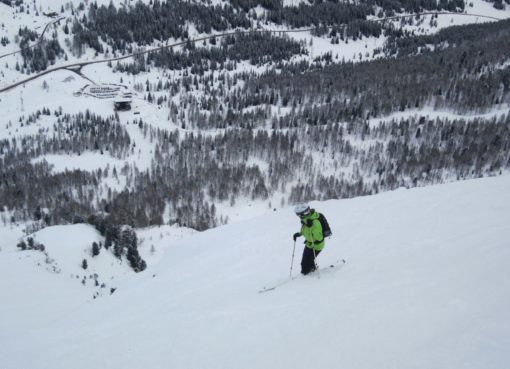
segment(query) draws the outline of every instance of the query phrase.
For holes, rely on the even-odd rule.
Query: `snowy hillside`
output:
[[[364,2],[285,0],[84,0],[0,0],[0,369],[169,369],[302,369],[410,369],[505,369],[510,367],[510,282],[507,277],[510,258],[510,194],[510,0],[467,0]],[[313,206],[328,216],[334,235],[319,258],[322,272],[305,278],[299,275],[302,244],[296,246],[292,281],[289,272],[293,244],[290,236],[299,229],[292,205],[314,199]],[[345,258],[345,265],[327,268]],[[263,294],[260,289],[279,286]]]
[[[85,302],[75,283],[27,263],[20,251],[3,249],[0,255],[0,355],[3,369],[116,368],[276,368],[385,368],[402,369],[415,368],[500,369],[509,367],[510,323],[510,281],[507,277],[510,260],[510,214],[509,175],[408,190],[402,189],[374,196],[311,204],[327,216],[334,232],[318,262],[324,267],[342,257],[348,261],[344,266],[306,277],[300,277],[270,292],[258,294],[260,288],[278,283],[288,278],[292,248],[292,236],[299,222],[288,207],[248,221],[221,227],[179,240],[163,237],[160,242],[169,244],[164,257],[145,272],[124,280],[113,295]],[[298,275],[301,244],[297,247],[293,275]]]
[[[416,2],[400,0],[376,8],[339,2],[267,1],[142,1],[130,6],[124,1],[75,2],[39,0],[33,3],[1,1],[0,6],[0,86],[0,144],[1,172],[13,179],[0,188],[0,217],[3,223],[28,223],[38,207],[46,210],[50,225],[71,224],[75,215],[87,220],[90,215],[108,216],[113,224],[130,224],[136,228],[175,224],[201,230],[243,219],[300,201],[360,196],[407,186],[420,186],[507,172],[510,163],[507,145],[510,141],[508,36],[510,32],[510,8],[498,0],[424,2],[417,10],[409,9]],[[115,111],[114,106],[120,90],[132,96],[130,111]],[[170,49],[129,57],[135,53],[154,49],[164,44]],[[95,63],[65,69],[72,64],[91,61]],[[63,68],[47,74],[51,68]]]

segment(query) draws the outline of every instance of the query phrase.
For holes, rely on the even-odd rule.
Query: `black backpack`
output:
[[[319,217],[318,219],[321,224],[323,236],[323,238],[329,237],[333,234],[332,233],[331,229],[327,221],[325,216],[321,213],[319,213]]]

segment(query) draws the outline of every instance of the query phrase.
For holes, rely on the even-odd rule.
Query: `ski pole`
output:
[[[292,278],[292,274],[293,264],[295,249],[296,242],[294,239],[294,243],[292,256],[290,269],[290,273],[289,278]]]
[[[316,250],[313,248],[312,248],[314,256],[314,264],[317,272],[318,278],[319,280],[320,278],[320,273],[316,260]]]

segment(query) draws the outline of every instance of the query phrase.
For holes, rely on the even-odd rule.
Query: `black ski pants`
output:
[[[314,254],[314,250],[305,246],[303,253],[301,264],[301,273],[305,275],[309,274],[311,272],[315,271],[316,267]],[[322,251],[315,251],[315,256],[319,256],[317,255]]]

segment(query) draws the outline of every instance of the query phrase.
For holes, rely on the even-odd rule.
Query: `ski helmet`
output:
[[[294,211],[298,216],[303,217],[309,214],[310,214],[310,207],[309,205],[305,203],[302,203],[295,206]]]

